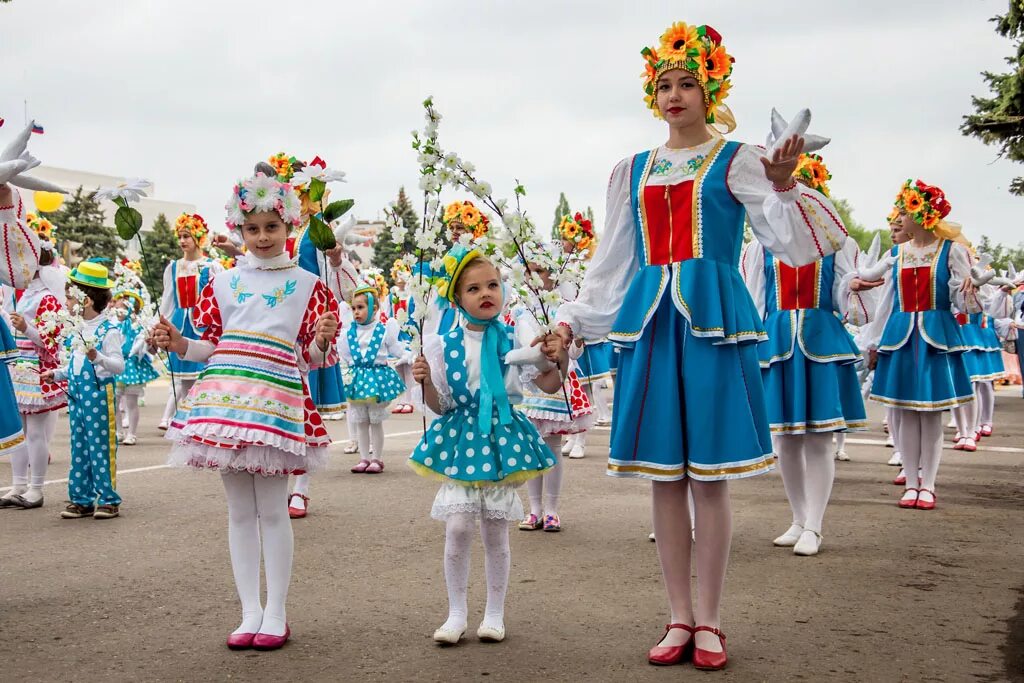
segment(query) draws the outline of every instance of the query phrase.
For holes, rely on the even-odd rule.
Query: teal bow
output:
[[[480,378],[478,419],[481,433],[485,436],[491,434],[493,405],[497,405],[499,421],[503,426],[511,423],[511,407],[505,386],[502,362],[506,354],[512,350],[512,343],[508,336],[508,328],[500,320],[500,316],[490,319],[476,319],[460,307],[462,313],[470,323],[484,327],[480,358]]]

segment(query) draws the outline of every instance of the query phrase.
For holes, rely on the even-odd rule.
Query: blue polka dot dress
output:
[[[397,371],[388,364],[388,357],[404,357],[407,352],[405,345],[398,341],[398,327],[375,322],[371,325],[363,326],[352,323],[347,335],[347,341],[341,354],[348,371],[345,375],[345,393],[350,404],[369,403],[386,405],[405,392],[406,387]]]
[[[432,517],[443,520],[454,514],[466,513],[491,519],[520,520],[525,513],[513,487],[542,474],[555,465],[555,458],[527,417],[513,408],[510,424],[500,424],[495,406],[489,425],[482,429],[479,423],[478,389],[482,333],[459,327],[440,338],[428,338],[423,352],[432,368],[432,381],[446,410],[430,426],[410,457],[410,465],[420,475],[441,480],[443,484],[433,504]],[[510,403],[514,405],[522,400],[522,391],[517,369],[503,366],[506,389]]]
[[[153,367],[151,359],[145,349],[141,326],[129,316],[122,322],[120,327],[124,340],[122,351],[125,361],[125,369],[117,378],[118,389],[126,389],[140,392],[150,382],[158,378],[159,374]]]

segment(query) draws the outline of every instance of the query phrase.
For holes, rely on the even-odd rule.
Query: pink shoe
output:
[[[365,473],[371,474],[375,474],[380,473],[384,471],[384,464],[379,460],[373,458],[365,469]]]
[[[351,473],[362,473],[366,472],[371,463],[365,459],[361,459],[355,466],[351,468]]]
[[[992,436],[993,432],[992,425],[988,424],[982,424],[979,433],[981,437],[988,437]]]
[[[278,649],[284,646],[290,637],[290,629],[286,624],[286,630],[283,636],[279,636],[269,635],[261,633],[256,634],[252,643],[252,648],[257,650],[266,651]]]
[[[252,633],[243,633],[239,634],[230,634],[226,644],[229,649],[235,650],[252,649],[256,634]]]

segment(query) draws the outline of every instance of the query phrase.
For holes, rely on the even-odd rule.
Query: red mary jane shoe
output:
[[[934,491],[926,489],[921,489],[915,507],[921,510],[933,510],[936,506],[936,497]],[[920,494],[925,492],[931,494],[932,500],[928,501],[924,500],[920,497]]]
[[[698,626],[694,629],[694,633],[701,631],[706,631],[714,634],[718,636],[722,646],[722,652],[714,652],[694,647],[693,658],[693,664],[695,668],[702,670],[720,670],[725,668],[728,660],[725,645],[726,636],[719,629],[708,626]]]
[[[226,642],[228,649],[236,650],[251,649],[256,635],[255,633],[243,633],[239,634],[230,634]]]
[[[264,651],[274,650],[283,647],[290,637],[290,629],[286,624],[286,630],[284,634],[280,636],[271,635],[260,633],[256,634],[253,640],[252,645],[253,649]]]
[[[695,629],[687,624],[673,623],[666,626],[665,635],[662,639],[673,629],[682,629],[691,634],[689,639],[681,646],[663,646],[657,645],[649,650],[648,658],[649,664],[659,666],[666,666],[679,664],[690,660],[693,654],[694,644],[693,634]]]
[[[307,515],[310,499],[309,497],[298,493],[292,493],[289,497],[289,504],[288,511],[290,519],[296,519],[303,518]],[[303,508],[292,507],[290,503],[291,503],[292,498],[296,496],[303,500],[304,504]]]

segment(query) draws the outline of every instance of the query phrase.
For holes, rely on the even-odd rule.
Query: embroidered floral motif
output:
[[[687,167],[688,173],[696,174],[703,164],[705,159],[705,155],[699,155],[687,161]]]
[[[237,303],[243,303],[254,294],[250,292],[245,291],[244,283],[243,285],[240,280],[240,275],[236,274],[232,278],[230,282],[231,289],[235,297]]]
[[[264,294],[262,295],[266,303],[270,308],[274,308],[285,300],[289,296],[295,292],[297,284],[297,280],[288,280],[283,287],[278,287],[273,290],[271,294]]]
[[[676,175],[687,176],[696,175],[702,166],[706,158],[705,155],[698,155],[687,161],[685,165],[675,166],[671,160],[663,158],[658,160],[652,168],[650,174],[656,176],[671,176]]]
[[[667,159],[660,159],[651,170],[651,175],[667,175],[673,167],[672,162]]]

